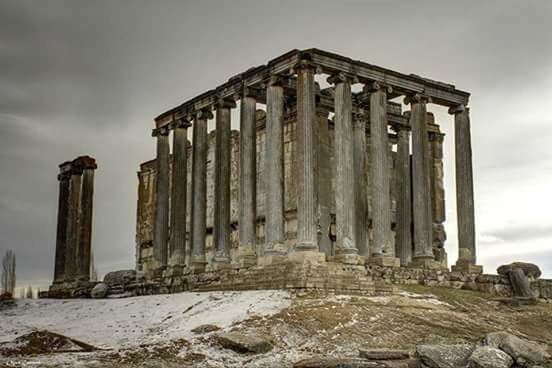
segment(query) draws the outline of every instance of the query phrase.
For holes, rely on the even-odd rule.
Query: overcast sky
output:
[[[96,177],[93,246],[100,274],[116,269],[133,267],[138,164],[154,157],[155,142],[151,136],[154,116],[227,80],[231,76],[295,48],[319,48],[406,73],[413,73],[449,83],[470,92],[478,249],[478,259],[487,272],[493,272],[500,263],[524,259],[539,264],[547,277],[552,277],[552,111],[552,1],[532,1],[346,1],[237,1],[111,1],[0,0],[0,253],[13,248],[18,256],[18,283],[48,286],[53,274],[58,186],[56,177],[59,163],[85,153],[96,157],[99,166]],[[454,184],[453,120],[442,107],[429,105],[445,133],[448,252],[451,264],[457,259]]]

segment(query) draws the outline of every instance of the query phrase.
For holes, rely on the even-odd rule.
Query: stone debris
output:
[[[203,334],[212,332],[220,330],[221,328],[218,326],[210,324],[203,324],[205,325],[200,325],[192,329],[191,332],[192,332],[196,334]]]
[[[246,335],[236,332],[232,332],[228,333],[223,333],[216,336],[216,339],[222,347],[233,350],[239,353],[253,353],[257,354],[261,353],[265,353],[269,351],[273,348],[272,342],[267,337],[256,335]]]
[[[499,349],[488,346],[483,346],[475,349],[469,359],[469,368],[509,368],[513,365],[513,360],[511,356]]]
[[[451,345],[441,344],[436,345],[418,345],[416,348],[416,352],[424,364],[431,368],[465,368],[475,348],[475,346],[471,344],[455,344]]]
[[[0,343],[0,356],[18,356],[43,354],[74,352],[90,352],[98,349],[93,346],[78,340],[45,330],[31,332],[21,336],[10,342]]]
[[[534,342],[523,339],[509,333],[501,331],[502,332],[494,332],[487,335],[484,341],[488,346],[499,349],[511,356],[517,365],[524,367],[528,367],[544,363],[551,359],[551,355],[541,346]]]
[[[372,360],[395,360],[408,359],[410,356],[409,352],[405,350],[389,349],[382,348],[380,349],[359,349],[359,356],[362,358]]]
[[[388,368],[389,366],[383,362],[370,361],[358,358],[352,358],[346,357],[342,358],[326,357],[315,357],[302,360],[298,362],[293,365],[294,368]]]
[[[138,272],[135,270],[130,269],[128,270],[120,270],[107,273],[104,278],[104,283],[110,286],[113,285],[124,285],[140,281],[143,279],[143,274]]]
[[[105,298],[107,296],[108,290],[109,289],[107,284],[103,283],[97,283],[91,291],[91,297],[95,299]]]

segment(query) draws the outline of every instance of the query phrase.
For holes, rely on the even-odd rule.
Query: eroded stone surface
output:
[[[499,349],[488,346],[485,346],[476,348],[470,357],[468,363],[470,368],[509,368],[513,363],[513,359],[506,353]]]
[[[233,350],[239,353],[253,353],[257,354],[261,353],[265,353],[271,350],[273,346],[271,341],[267,337],[255,335],[246,335],[236,332],[230,332],[217,335],[216,340],[222,347]]]
[[[511,356],[518,365],[525,367],[543,363],[551,359],[551,355],[541,346],[534,342],[522,339],[514,335],[502,331],[488,334],[485,338],[485,342],[488,346],[502,350]]]
[[[359,349],[359,356],[366,359],[373,360],[390,360],[409,359],[409,352],[405,350],[389,349],[382,348],[380,349]]]
[[[416,352],[421,359],[423,363],[432,368],[465,368],[471,355],[476,347],[470,344],[458,344],[450,345],[440,344],[438,345],[420,345],[416,347]]]

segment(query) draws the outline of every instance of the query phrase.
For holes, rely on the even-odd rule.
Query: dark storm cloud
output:
[[[522,114],[523,106],[540,96],[535,89],[550,85],[552,78],[552,34],[549,29],[552,4],[547,1],[415,1],[390,3],[379,1],[168,1],[123,0],[117,1],[43,1],[0,1],[0,252],[12,247],[18,253],[19,275],[22,282],[51,279],[52,270],[57,198],[56,165],[80,154],[92,154],[99,162],[96,184],[93,243],[100,271],[133,266],[136,187],[136,171],[140,162],[150,159],[154,153],[154,143],[150,135],[153,117],[185,100],[214,87],[234,75],[291,49],[316,47],[408,73],[414,73],[451,83],[472,93],[472,113],[476,184],[486,194],[495,179],[493,171],[516,167],[529,171],[541,168],[549,153],[544,147],[552,138],[550,129],[540,129],[551,121],[546,114],[531,120]],[[497,111],[505,109],[518,113],[515,118],[503,113],[497,119]],[[450,116],[441,114],[444,128],[450,129]],[[520,178],[510,177],[511,185],[525,186]],[[531,129],[539,129],[538,139],[531,134]],[[502,105],[500,101],[514,101],[518,104]]]

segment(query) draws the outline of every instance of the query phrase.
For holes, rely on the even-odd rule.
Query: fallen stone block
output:
[[[103,283],[98,283],[91,291],[91,298],[95,298],[96,299],[101,298],[105,298],[107,295],[108,289],[109,289],[107,284]]]
[[[210,324],[203,324],[205,325],[200,325],[192,329],[191,332],[195,333],[196,334],[203,334],[220,330],[220,327]]]
[[[408,351],[404,350],[390,349],[383,348],[379,349],[359,349],[359,356],[362,358],[372,360],[393,360],[408,359],[410,355]]]
[[[216,339],[220,345],[225,348],[233,350],[239,353],[265,353],[269,351],[273,348],[272,342],[268,338],[257,335],[246,335],[235,332],[230,332],[217,335]]]
[[[468,368],[509,368],[513,365],[513,360],[511,356],[499,349],[488,346],[483,346],[475,349],[469,359],[468,364]]]
[[[502,350],[513,358],[516,364],[523,367],[527,367],[544,363],[551,359],[551,355],[541,346],[534,342],[523,339],[509,333],[501,331],[490,333],[486,336],[484,341],[488,346]]]
[[[475,346],[471,344],[454,344],[452,345],[440,344],[434,345],[418,345],[416,348],[416,352],[424,364],[431,368],[465,368],[468,362],[468,360],[475,348]]]
[[[295,368],[389,368],[389,366],[382,362],[364,360],[366,359],[347,357],[340,358],[328,357],[313,357],[296,362],[293,366]]]

